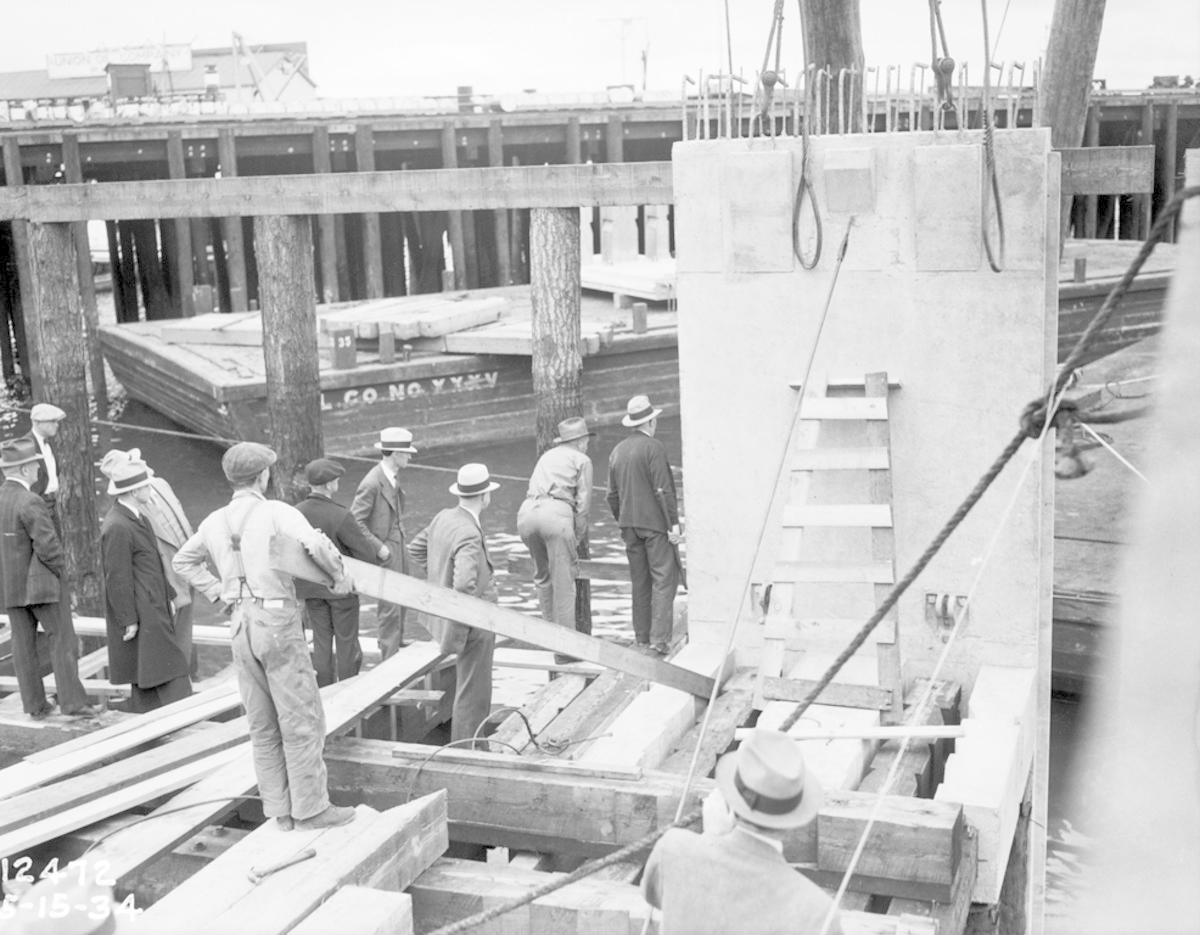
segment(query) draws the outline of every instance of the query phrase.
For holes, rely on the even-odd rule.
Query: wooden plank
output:
[[[1062,159],[1062,196],[1107,194],[1112,195],[1145,193],[1154,191],[1154,171],[1155,149],[1153,145],[1132,146],[1103,146],[1059,149]]]
[[[250,932],[268,935],[287,933],[343,884],[405,889],[444,852],[448,845],[445,793],[436,793],[381,813],[362,805],[352,823],[318,831],[282,831],[273,821],[265,824],[150,907],[130,930],[134,932]],[[266,876],[256,883],[247,878],[252,869],[274,865],[308,848],[316,850],[315,856]]]
[[[328,214],[547,207],[662,204],[673,203],[670,162],[638,162],[634,163],[495,167],[204,179],[109,182],[97,185],[22,186],[0,190],[0,221],[26,217],[40,222],[175,217],[223,217],[235,212],[243,216],[277,214]]]
[[[558,652],[635,675],[706,698],[711,692],[713,682],[710,677],[669,664],[607,641],[584,635],[515,611],[396,572],[347,557],[344,561],[358,593],[406,606]],[[284,542],[277,537],[273,542],[272,567],[307,580],[323,582],[328,579],[298,544]]]
[[[881,420],[888,418],[887,398],[841,397],[825,397],[807,396],[801,405],[801,420]]]
[[[966,834],[963,840],[961,857],[958,874],[952,886],[949,898],[944,902],[930,902],[899,898],[892,898],[888,908],[889,914],[901,916],[927,916],[936,921],[938,933],[957,933],[966,931],[967,917],[971,907],[971,897],[978,870],[978,838],[973,834]]]
[[[813,448],[795,451],[791,458],[790,465],[792,470],[850,470],[888,469],[890,465],[890,454],[886,447],[863,446],[844,448]]]
[[[892,691],[874,686],[845,684],[834,682],[827,686],[818,697],[819,703],[826,705],[881,710],[888,710],[892,704]],[[777,701],[802,702],[818,682],[814,679],[773,677],[766,679],[762,687],[763,699]]]
[[[894,583],[894,574],[891,563],[882,562],[857,564],[849,563],[789,562],[780,562],[775,567],[771,577],[778,582],[809,583]]]
[[[788,507],[784,510],[782,521],[783,526],[867,527],[888,528],[892,527],[892,516],[890,504],[797,504]]]
[[[583,752],[581,743],[601,733],[612,719],[631,702],[636,694],[646,689],[648,683],[634,676],[612,670],[604,670],[550,724],[544,734],[549,745],[563,749],[563,757],[573,758]]]
[[[556,716],[583,691],[587,681],[582,675],[565,675],[551,681],[538,692],[530,702],[504,720],[490,738],[499,742],[508,744],[521,751],[531,746],[534,739],[538,738]]]
[[[236,797],[248,793],[255,785],[254,771],[248,748],[240,747],[219,763],[221,767],[183,793],[168,800],[151,814],[172,813],[139,826],[136,834],[117,834],[90,852],[90,860],[107,860],[116,880],[141,869],[159,854],[172,848],[198,828],[228,813],[236,804]],[[431,669],[444,657],[430,644],[414,643],[372,669],[322,690],[327,736],[337,733],[356,721],[363,711]],[[142,802],[163,795],[160,791],[142,798]],[[91,822],[105,815],[92,815]],[[62,829],[59,834],[82,825]]]
[[[106,680],[81,678],[80,681],[84,689],[85,694],[93,696],[112,696],[119,697],[128,695],[130,691],[128,684],[114,685]],[[14,676],[0,676],[0,692],[17,692],[19,688],[18,679]],[[56,693],[56,683],[53,674],[43,677],[43,685],[46,693]]]
[[[354,935],[413,935],[413,898],[408,894],[363,886],[351,885],[341,887],[290,931],[290,935],[328,935],[332,932],[350,933]]]
[[[718,759],[733,743],[736,729],[745,723],[754,707],[754,695],[752,690],[727,689],[717,698],[705,732],[700,736],[703,719],[686,734],[673,752],[659,767],[662,771],[686,775],[692,768],[692,763],[695,756],[695,775],[703,777],[711,774]]]

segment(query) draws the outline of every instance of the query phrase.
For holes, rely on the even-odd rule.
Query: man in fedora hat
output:
[[[144,462],[130,460],[110,465],[109,495],[116,498],[101,525],[101,555],[105,589],[105,610],[110,681],[115,684],[131,683],[130,709],[135,712],[146,712],[186,697],[193,693],[189,676],[192,649],[190,634],[177,627],[172,603],[176,593],[168,579],[152,522],[148,515],[152,498],[151,475]]]
[[[357,675],[363,662],[359,639],[359,598],[357,594],[335,595],[324,585],[296,579],[296,595],[304,600],[307,618],[313,632],[313,661],[319,687]],[[342,554],[367,562],[378,563],[377,552],[349,511],[333,499],[345,470],[339,462],[321,457],[306,465],[305,472],[310,494],[296,507],[314,527],[324,532]]]
[[[553,445],[540,456],[530,478],[527,496],[518,511],[516,530],[533,558],[535,583],[542,617],[570,629],[576,628],[575,600],[578,569],[578,545],[587,533],[594,468],[586,452],[593,434],[583,418],[569,418],[559,422]]]
[[[824,798],[817,780],[806,773],[800,748],[793,739],[780,731],[757,729],[734,753],[726,754],[717,764],[716,781],[726,811],[725,827],[714,832],[707,826],[711,812],[706,803],[704,835],[672,828],[658,841],[646,864],[641,886],[648,904],[661,911],[661,935],[704,935],[708,933],[773,933],[830,932],[840,935],[841,927],[828,895],[789,865],[783,855],[783,837],[786,831],[808,824],[816,817]]]
[[[42,457],[33,439],[23,437],[0,442],[0,468],[5,476],[0,488],[0,587],[11,627],[14,665],[24,712],[39,720],[53,711],[45,696],[37,649],[39,624],[50,641],[50,656],[55,679],[58,705],[65,715],[93,715],[78,675],[77,642],[69,610],[60,603],[63,593],[61,578],[65,569],[63,548],[48,506],[31,488],[38,476]]]
[[[38,467],[38,474],[32,488],[33,492],[52,502],[57,500],[59,485],[58,464],[55,451],[51,441],[58,433],[61,421],[66,417],[65,411],[58,407],[49,403],[37,403],[32,407],[30,415],[31,428],[25,437],[33,440],[42,459]]]
[[[417,453],[411,431],[397,426],[382,429],[375,448],[381,452],[380,462],[371,468],[358,485],[350,510],[375,551],[375,557],[379,564],[394,571],[407,572],[407,558],[402,520],[405,502],[404,493],[398,482],[400,470],[407,466],[412,456]],[[378,643],[382,657],[386,659],[406,645],[404,627],[406,611],[402,606],[380,600],[377,605]]]
[[[481,599],[495,601],[496,595],[492,580],[493,567],[489,557],[481,524],[481,513],[490,503],[490,494],[500,486],[491,481],[487,466],[470,462],[459,469],[456,482],[448,490],[458,498],[458,506],[441,510],[409,545],[409,553],[418,571],[431,582]],[[456,653],[456,689],[453,707],[451,742],[472,738],[490,712],[492,691],[492,667],[495,637],[491,632],[436,617],[428,617],[425,623],[444,653]]]
[[[673,603],[679,580],[679,566],[673,546],[680,542],[675,484],[663,443],[655,437],[658,417],[663,410],[654,407],[646,396],[640,395],[630,399],[622,424],[634,430],[614,448],[610,456],[607,500],[625,543],[632,584],[632,623],[637,646],[665,656],[668,652],[673,630]]]
[[[207,597],[229,609],[232,655],[250,734],[255,773],[266,817],[275,817],[282,828],[310,830],[346,824],[355,818],[354,808],[330,804],[323,752],[326,731],[323,707],[301,621],[301,610],[292,577],[271,567],[270,539],[282,536],[300,544],[319,567],[333,580],[332,593],[347,594],[354,588],[336,548],[323,533],[313,527],[293,505],[265,498],[276,453],[263,444],[242,441],[225,451],[221,469],[234,489],[230,504],[208,515],[175,556],[174,568]],[[209,571],[209,562],[216,568],[219,578]]]

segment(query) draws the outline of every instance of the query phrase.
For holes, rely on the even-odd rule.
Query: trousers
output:
[[[313,650],[312,657],[318,685],[323,687],[358,674],[363,659],[359,638],[359,599],[356,594],[334,599],[308,598],[304,604],[313,635]]]
[[[673,629],[673,604],[678,585],[678,565],[666,533],[638,527],[622,527],[621,531],[630,568],[632,591],[632,623],[636,641],[641,644],[670,643]]]
[[[479,727],[490,713],[492,694],[493,664],[495,637],[493,633],[475,628],[469,628],[462,648],[458,653],[456,663],[456,687],[452,714],[451,741],[463,740],[473,737]]]
[[[576,579],[578,575],[578,559],[572,505],[552,498],[528,498],[522,504],[517,515],[517,532],[531,555],[534,565],[534,579],[541,616],[569,629],[576,629]]]
[[[186,674],[152,687],[142,688],[135,684],[131,685],[130,710],[134,713],[144,713],[188,697],[193,693],[190,679]]]
[[[236,606],[231,619],[233,660],[236,668],[239,690],[248,721],[256,777],[266,817],[291,816],[298,820],[313,817],[329,806],[326,768],[323,758],[325,719],[312,662],[302,628],[299,604],[290,602],[281,608],[265,608],[252,601],[243,601]]]
[[[395,654],[405,642],[404,627],[407,609],[402,606],[379,600],[377,606],[378,645],[382,658],[386,659]],[[404,573],[408,572],[408,560],[404,534],[401,532],[387,540],[390,553],[388,560],[381,563],[382,567]]]
[[[46,697],[38,657],[38,644],[41,640],[38,630],[39,623],[49,644],[49,654],[55,679],[57,700],[63,713],[69,713],[87,704],[87,696],[78,675],[78,642],[69,611],[59,602],[6,608],[12,632],[13,660],[24,712],[34,714],[46,708]]]

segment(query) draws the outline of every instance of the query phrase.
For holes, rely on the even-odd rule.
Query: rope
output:
[[[812,184],[808,173],[811,142],[810,137],[810,122],[814,106],[811,84],[806,81],[805,96],[805,112],[802,127],[802,153],[801,172],[794,199],[792,217],[792,237],[793,253],[803,269],[807,271],[813,270],[819,263],[823,248],[823,227]],[[799,233],[799,220],[804,197],[807,196],[815,228],[815,244],[811,257],[805,257],[801,249]]]
[[[1123,465],[1144,482],[1150,485],[1150,482],[1146,476],[1130,462],[1125,458],[1100,434],[1094,431],[1087,423],[1079,422],[1078,425],[1119,461]]]
[[[605,856],[588,862],[566,875],[541,885],[525,894],[436,930],[429,935],[454,935],[486,924],[509,912],[522,907],[553,892],[577,882],[603,869],[621,862],[650,849],[670,828],[691,826],[701,818],[701,809],[696,809],[666,828],[657,829]]]
[[[991,112],[991,76],[992,58],[989,50],[987,0],[981,0],[984,45],[985,49],[982,113],[984,133],[985,162],[988,181],[981,189],[981,235],[990,268],[998,273],[1004,270],[1006,236],[1002,205],[1000,196],[994,149],[994,131]],[[994,205],[999,241],[999,259],[994,252],[990,235],[989,214],[989,203]]]
[[[787,732],[814,702],[925,568],[1026,440],[1044,433],[1048,412],[1055,413],[1058,405],[1051,408],[1050,402],[1059,399],[1095,336],[1108,320],[1157,244],[1171,227],[1184,202],[1200,193],[1200,185],[1182,189],[1163,208],[1150,233],[1133,260],[1079,339],[1048,390],[1045,402],[1038,400],[1028,406],[1025,413],[1034,417],[1023,420],[1022,427],[1007,444],[909,570],[885,597],[877,609],[779,729]]]

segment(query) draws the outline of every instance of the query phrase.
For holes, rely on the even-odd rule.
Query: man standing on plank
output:
[[[404,428],[390,427],[382,430],[375,447],[381,452],[381,460],[364,477],[358,487],[350,509],[375,551],[375,558],[382,566],[394,571],[407,572],[407,558],[403,525],[404,493],[398,483],[400,470],[407,466],[412,455],[417,453],[411,432]],[[378,642],[381,655],[385,659],[407,644],[404,631],[406,608],[382,600],[377,603]]]

